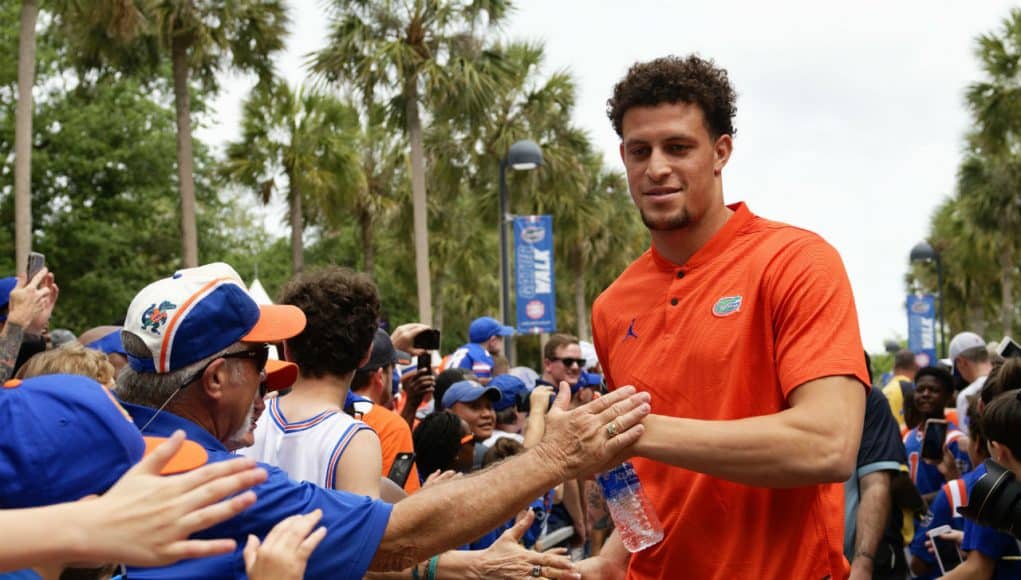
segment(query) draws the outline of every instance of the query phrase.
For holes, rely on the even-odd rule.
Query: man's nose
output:
[[[652,181],[657,182],[661,181],[669,175],[671,170],[668,161],[659,148],[654,148],[650,154],[649,161],[646,172],[648,176]]]

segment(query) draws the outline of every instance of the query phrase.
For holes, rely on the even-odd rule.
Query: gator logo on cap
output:
[[[718,317],[724,317],[730,315],[739,311],[742,305],[743,297],[739,295],[739,296],[722,297],[717,301],[712,310],[713,314]]]
[[[152,304],[143,312],[141,320],[142,328],[149,330],[159,336],[161,327],[166,323],[169,317],[169,311],[177,308],[177,305],[165,300],[158,305]]]

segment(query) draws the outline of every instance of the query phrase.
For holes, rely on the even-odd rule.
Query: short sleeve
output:
[[[769,298],[775,337],[775,362],[784,396],[788,398],[793,390],[807,382],[829,376],[854,376],[866,387],[872,382],[865,368],[864,353],[851,286],[839,255],[834,248],[817,236],[807,234],[781,248],[770,263],[763,281],[765,293]]]
[[[964,539],[962,545],[962,549],[968,551],[976,550],[993,560],[998,560],[1004,556],[1013,554],[1016,550],[1016,541],[1012,536],[998,531],[992,528],[980,525],[966,519]]]

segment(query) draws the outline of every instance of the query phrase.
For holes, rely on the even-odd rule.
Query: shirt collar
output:
[[[722,228],[715,233],[706,244],[693,254],[686,263],[680,266],[669,261],[658,252],[653,244],[651,248],[651,254],[658,267],[672,272],[679,268],[689,270],[705,264],[709,262],[724,252],[743,229],[755,217],[743,201],[725,206],[734,212],[728,219]]]
[[[146,429],[146,435],[169,437],[179,428],[185,432],[187,439],[194,441],[208,451],[216,451],[227,452],[226,447],[209,432],[195,423],[167,411],[163,409]],[[148,422],[158,411],[148,407],[122,402],[121,403],[131,416],[135,424],[140,428]]]

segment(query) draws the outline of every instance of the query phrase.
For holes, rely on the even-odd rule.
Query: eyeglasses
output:
[[[192,375],[179,387],[172,393],[140,429],[142,433],[157,417],[177,394],[186,387],[200,378],[212,363],[219,359],[234,358],[245,358],[252,359],[256,364],[258,372],[263,375],[269,355],[269,345],[264,343],[261,347],[253,349],[248,349],[236,352],[224,354],[210,361],[198,371]],[[265,382],[264,377],[260,376],[260,394],[264,396]]]
[[[561,358],[552,358],[548,360],[554,361],[558,361],[563,363],[565,367],[570,367],[576,364],[581,368],[584,368],[587,359],[581,358],[576,358],[565,357]]]
[[[245,350],[233,353],[224,354],[219,358],[246,358],[254,360],[256,362],[257,370],[261,372],[265,369],[269,354],[269,346],[264,344],[261,348]]]

